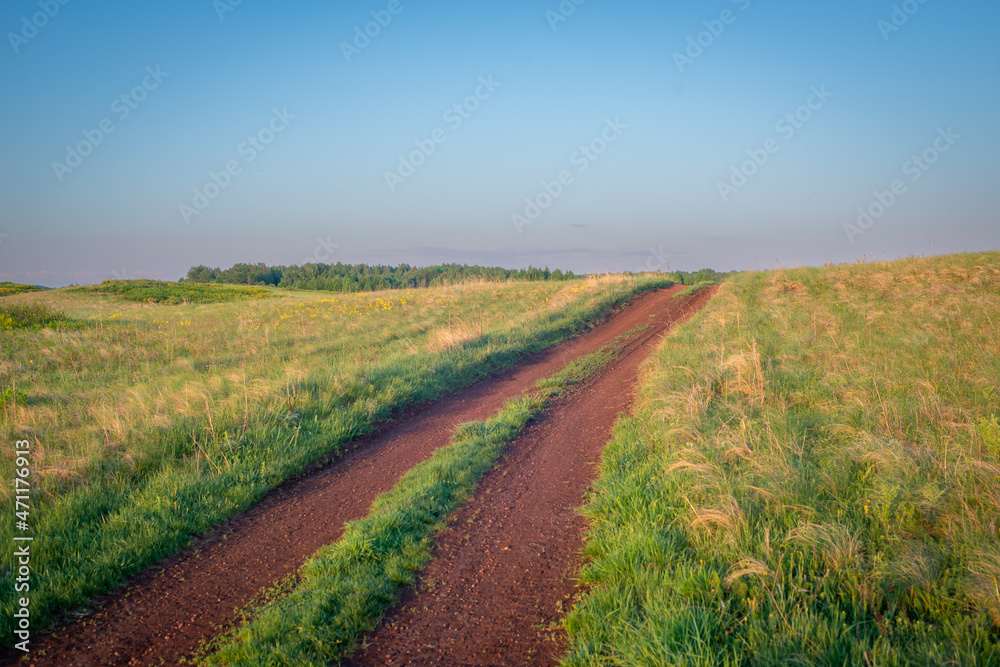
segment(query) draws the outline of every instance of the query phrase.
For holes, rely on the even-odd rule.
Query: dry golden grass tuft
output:
[[[689,524],[690,528],[695,530],[702,529],[707,529],[714,533],[717,530],[731,531],[741,524],[741,516],[725,509],[701,508],[694,510],[693,517]]]
[[[887,587],[902,593],[915,589],[928,590],[940,571],[940,560],[928,547],[923,541],[911,539],[902,539],[897,554],[894,558],[883,563],[876,574],[882,584]]]
[[[760,579],[767,580],[772,577],[772,573],[767,564],[760,560],[753,558],[743,558],[732,565],[727,573],[725,581],[726,585],[730,586],[748,576],[756,577]]]
[[[789,293],[802,293],[807,291],[807,288],[801,283],[787,278],[784,271],[779,270],[774,272],[769,285],[763,289],[763,294],[769,298],[776,298]]]
[[[974,603],[988,611],[996,627],[1000,629],[1000,549],[994,544],[978,551],[971,559],[969,570],[969,576],[966,586],[966,594]]]
[[[761,357],[757,347],[757,341],[753,340],[750,346],[746,351],[731,355],[722,365],[722,369],[729,372],[725,381],[725,394],[740,394],[746,397],[753,406],[763,404],[765,397],[765,388],[766,384],[761,363]]]
[[[723,495],[720,493],[717,499],[715,507],[692,507],[692,516],[688,526],[693,530],[711,534],[718,537],[720,533],[732,535],[745,525],[745,516],[737,500],[730,494]]]
[[[436,329],[426,346],[429,351],[436,352],[463,347],[467,343],[481,339],[485,332],[481,323],[460,323],[447,327]]]
[[[667,467],[667,472],[681,471],[714,477],[719,477],[721,472],[718,467],[708,462],[706,458],[701,453],[696,450],[683,450],[677,454],[681,458]]]
[[[790,530],[786,536],[788,542],[812,549],[819,553],[828,567],[834,570],[852,566],[857,566],[861,553],[862,544],[860,539],[845,526],[836,524],[821,524],[807,523]]]

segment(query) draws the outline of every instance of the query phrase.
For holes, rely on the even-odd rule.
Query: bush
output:
[[[43,290],[44,288],[32,285],[19,284],[7,281],[0,282],[0,296],[4,296],[18,294]]]
[[[24,328],[32,328],[39,329],[45,327],[52,327],[72,322],[65,315],[41,304],[18,304],[6,306],[0,306],[0,330],[10,330]]]
[[[272,295],[270,291],[260,287],[179,283],[142,279],[140,280],[106,280],[98,285],[74,288],[72,291],[86,292],[96,294],[117,296],[130,301],[170,304],[191,303],[214,303],[267,298]]]

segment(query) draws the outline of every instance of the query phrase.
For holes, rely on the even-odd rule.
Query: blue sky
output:
[[[543,265],[586,271],[656,268],[764,268],[1000,247],[998,168],[1000,48],[993,33],[1000,14],[997,2],[945,0],[803,2],[746,0],[687,3],[588,0],[484,2],[381,0],[346,3],[210,0],[155,3],[9,0],[0,9],[0,120],[0,278],[55,286],[123,276],[177,279],[192,265],[228,266],[239,261],[293,264],[311,260],[423,264],[458,262],[511,266]]]

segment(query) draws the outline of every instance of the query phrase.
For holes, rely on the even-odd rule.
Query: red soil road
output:
[[[355,449],[328,465],[279,486],[249,511],[228,521],[175,556],[136,576],[126,587],[99,600],[93,613],[32,642],[29,665],[143,665],[176,664],[202,643],[233,624],[234,612],[255,598],[260,592],[296,570],[319,548],[340,538],[345,523],[364,516],[375,497],[391,489],[405,472],[449,442],[452,431],[460,423],[489,418],[509,399],[532,389],[537,380],[555,373],[570,361],[595,350],[639,326],[652,323],[657,326],[642,333],[645,339],[667,327],[680,314],[681,306],[704,300],[671,299],[680,287],[646,293],[590,331],[528,360],[509,372],[474,385],[458,395],[421,406],[355,443]],[[21,655],[8,652],[0,657],[1,664],[10,664]],[[608,399],[624,405],[622,394]],[[627,383],[613,392],[627,391]]]
[[[448,527],[437,536],[434,558],[422,572],[416,590],[406,591],[402,602],[363,643],[366,648],[345,663],[354,667],[411,665],[464,666],[552,665],[561,652],[561,634],[555,630],[576,590],[573,578],[586,522],[578,511],[618,416],[630,406],[641,362],[649,355],[668,328],[702,306],[714,293],[714,288],[691,298],[662,301],[648,322],[654,326],[633,339],[623,355],[597,377],[550,408],[544,418],[529,427],[507,448],[499,466],[485,476],[474,498],[452,516]]]

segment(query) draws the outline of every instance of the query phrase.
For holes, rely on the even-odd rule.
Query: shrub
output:
[[[0,306],[0,330],[10,330],[24,328],[35,328],[52,327],[62,324],[67,324],[71,321],[63,314],[40,304],[16,304]]]
[[[74,288],[72,291],[86,292],[96,294],[117,296],[129,301],[170,304],[191,303],[214,303],[267,298],[273,295],[269,290],[257,287],[243,286],[179,283],[143,279],[139,280],[106,280],[97,285]]]

